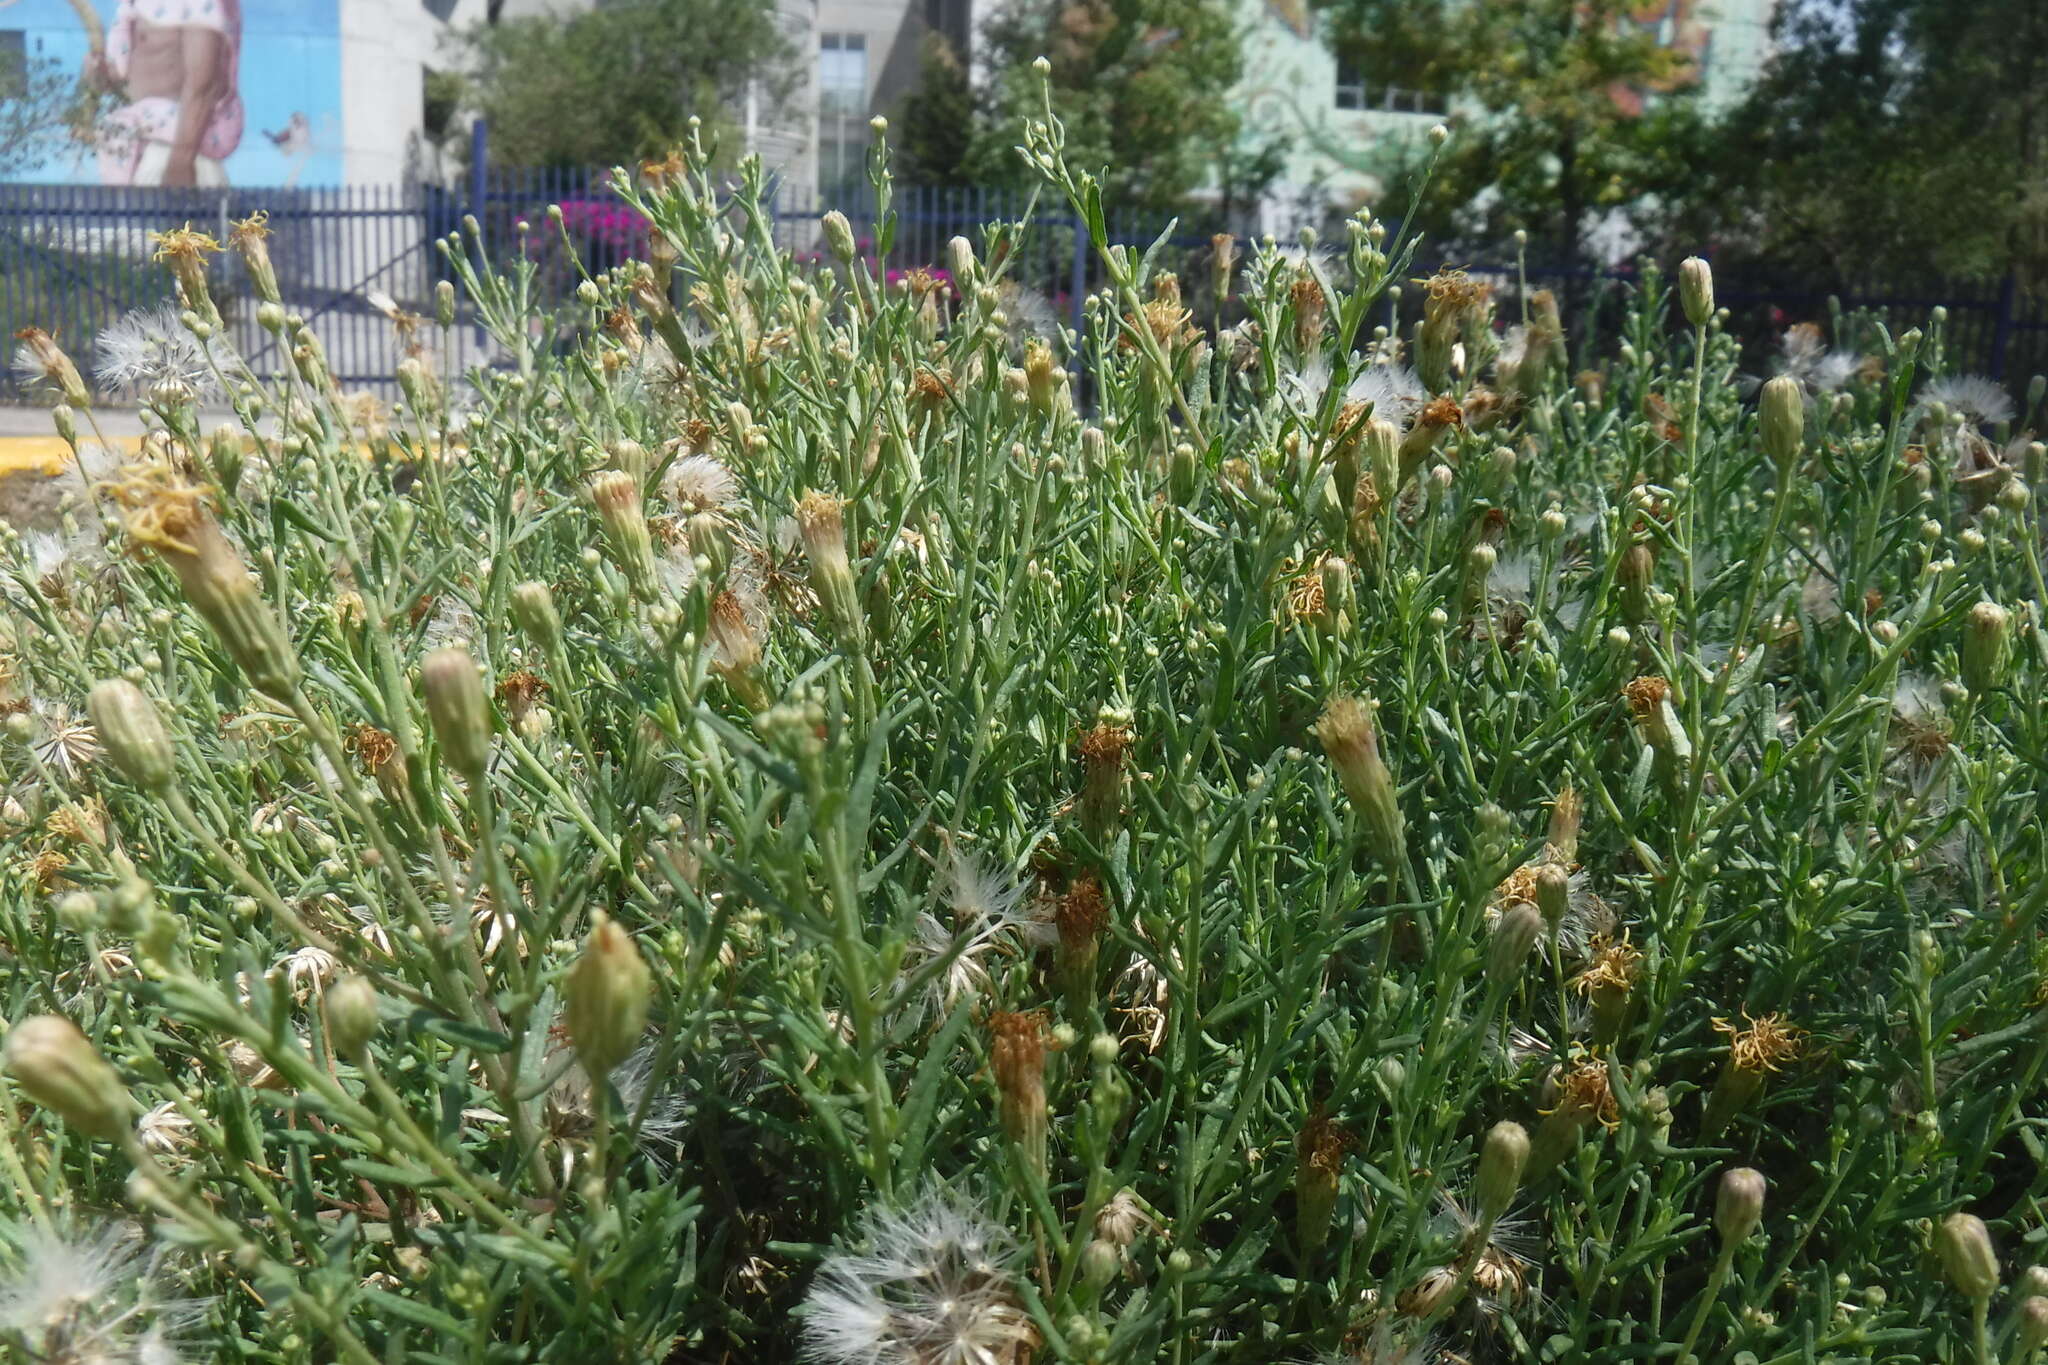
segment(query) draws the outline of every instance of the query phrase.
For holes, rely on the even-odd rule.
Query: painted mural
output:
[[[88,137],[17,178],[45,182],[95,182],[111,185],[333,185],[342,179],[339,0],[0,0],[0,31],[14,30],[25,58],[76,71],[89,88],[101,92],[102,115]]]

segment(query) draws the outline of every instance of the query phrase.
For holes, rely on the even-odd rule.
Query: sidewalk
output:
[[[56,433],[48,407],[0,404],[0,478],[25,470],[41,469],[55,475],[69,460],[69,450]],[[132,404],[95,409],[89,422],[81,414],[80,427],[82,437],[92,440],[94,427],[110,442],[133,446],[143,431],[139,413]],[[232,413],[224,408],[201,411],[200,429],[207,430],[220,421],[232,419]]]

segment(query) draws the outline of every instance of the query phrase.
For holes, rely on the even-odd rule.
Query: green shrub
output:
[[[22,1360],[506,1361],[1217,1362],[1452,1360],[2020,1360],[2040,1344],[2044,1102],[2042,536],[2024,481],[2041,467],[1995,387],[1941,377],[1940,323],[1830,361],[1801,337],[1756,410],[1692,267],[1686,325],[1647,278],[1619,352],[1573,378],[1555,300],[1531,295],[1507,330],[1485,285],[1442,274],[1408,343],[1372,330],[1409,247],[1363,216],[1331,247],[1216,249],[1234,326],[1191,315],[1150,256],[1111,247],[1086,337],[1022,335],[1008,224],[892,290],[854,261],[801,268],[773,247],[758,172],[724,186],[700,150],[621,189],[673,250],[591,281],[555,311],[448,247],[510,361],[461,381],[437,368],[435,320],[405,318],[404,404],[392,410],[339,394],[309,333],[278,314],[297,372],[266,387],[208,340],[237,421],[201,432],[188,388],[158,384],[145,455],[99,482],[75,537],[16,536],[7,592],[6,1075],[0,1333]],[[1069,177],[1050,121],[1031,126],[1026,151],[1101,235],[1093,183]]]

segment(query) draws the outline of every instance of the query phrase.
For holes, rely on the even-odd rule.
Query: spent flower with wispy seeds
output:
[[[904,1210],[871,1206],[861,1221],[857,1238],[866,1251],[836,1251],[824,1260],[806,1299],[803,1329],[805,1355],[823,1365],[1001,1365],[1026,1358],[1038,1335],[1012,1286],[1013,1239],[961,1196],[933,1184]]]

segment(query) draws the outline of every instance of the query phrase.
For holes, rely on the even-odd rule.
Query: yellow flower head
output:
[[[1774,1012],[1753,1019],[1745,1010],[1743,1027],[1719,1018],[1713,1019],[1713,1028],[1730,1036],[1730,1059],[1738,1069],[1746,1071],[1775,1071],[1780,1063],[1796,1059],[1803,1048],[1803,1031],[1787,1023],[1781,1014]]]
[[[271,234],[267,226],[268,212],[258,208],[246,218],[233,223],[229,235],[229,244],[238,247],[251,242],[261,242]]]
[[[152,232],[149,239],[156,248],[154,259],[160,262],[176,263],[201,261],[206,254],[217,254],[223,250],[221,244],[210,235],[192,228],[189,223],[182,228],[164,232]]]

